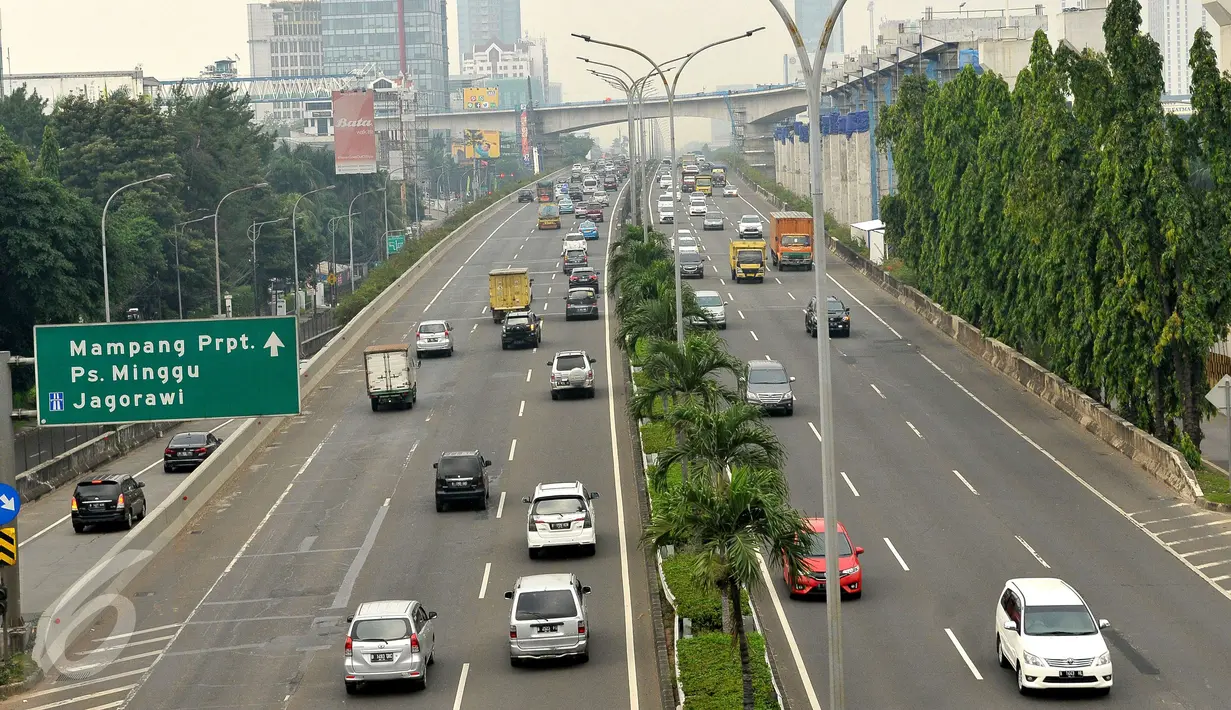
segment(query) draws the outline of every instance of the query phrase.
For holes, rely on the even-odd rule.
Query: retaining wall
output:
[[[88,471],[110,460],[119,456],[153,438],[158,437],[176,424],[164,422],[123,425],[91,439],[47,461],[17,475],[15,484],[24,504],[34,501]]]

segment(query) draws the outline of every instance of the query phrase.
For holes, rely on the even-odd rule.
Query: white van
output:
[[[572,233],[563,238],[563,245],[561,255],[562,256],[567,252],[571,250],[579,250],[588,253],[587,241],[580,234]]]
[[[598,179],[592,176],[588,176],[583,179],[582,184],[583,194],[593,194],[598,191]]]

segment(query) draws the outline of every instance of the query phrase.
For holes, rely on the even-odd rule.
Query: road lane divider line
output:
[[[821,435],[814,424],[812,422],[808,422],[809,427],[818,441],[824,443]]]
[[[1045,568],[1050,569],[1050,565],[1045,561],[1037,551],[1032,547],[1020,536],[1015,536],[1016,540]]]
[[[730,292],[727,292],[728,299],[730,302],[734,302],[735,300],[733,296]]]
[[[517,444],[517,440],[518,439],[514,438],[511,443],[508,456],[508,461],[513,461],[515,455]]]
[[[795,296],[790,292],[787,292],[787,294],[791,299],[792,300],[797,300]]]
[[[970,671],[977,680],[982,681],[983,678],[967,653],[953,632],[950,628],[943,629],[947,635]]]
[[[720,284],[724,286],[726,285],[725,279],[720,278]],[[715,268],[717,272],[717,267],[715,267]]]
[[[883,399],[887,399],[886,395],[873,383],[870,383],[873,390]]]
[[[533,370],[534,369],[530,368],[527,373],[526,380],[525,380],[528,384],[531,380]]]
[[[437,292],[425,307],[422,312],[426,313],[444,291],[451,283],[466,265],[462,264],[454,273]]]
[[[507,218],[496,227],[475,249],[466,259],[463,265],[469,264],[474,257],[495,235],[506,224],[516,216],[529,205],[527,204],[518,208]]]
[[[485,598],[489,580],[491,568],[491,562],[487,562],[485,565],[478,597],[481,600]]]
[[[136,675],[142,673],[146,670],[142,668],[93,679],[64,685],[54,685],[46,689],[20,695],[24,702],[32,699],[79,689],[85,687]]]
[[[831,275],[827,273],[827,278],[841,289],[853,300],[862,307],[878,321],[899,339],[904,339],[902,335],[891,326],[877,313],[863,302],[848,289]]]
[[[980,495],[970,482],[957,470],[952,470],[955,476],[969,489],[972,494],[977,496]]]
[[[746,319],[745,315],[742,312],[742,310],[737,309],[737,313],[741,318],[742,319]]]
[[[768,596],[783,630],[791,656],[804,688],[811,710],[823,710],[791,626],[778,595],[763,555],[758,551],[756,555],[763,583],[769,592]]]
[[[780,279],[776,277],[775,278],[774,280],[780,285],[782,285],[782,283]]]
[[[518,417],[523,417],[524,415],[525,402],[523,399],[520,403],[518,413]]]
[[[916,427],[913,423],[908,420],[906,422],[910,428],[916,435],[920,439],[924,438],[920,431]]]
[[[488,305],[484,305],[481,311],[481,315],[485,315],[487,312],[489,307]]]
[[[755,331],[750,330],[749,332],[754,340],[759,342],[759,339],[755,333]]]
[[[841,476],[848,486],[852,493],[856,497],[860,497],[859,493],[848,476],[845,471],[840,471]]]
[[[453,710],[461,710],[464,691],[470,668],[470,663],[463,663],[456,693],[453,705]]]
[[[31,543],[65,522],[70,521],[71,514],[60,517],[42,529],[25,539],[19,540],[18,547],[19,550],[29,543]],[[163,463],[164,459],[159,459],[132,475],[134,479],[139,478],[144,474]],[[232,418],[209,430],[210,434],[216,432],[237,420]],[[111,462],[105,462],[103,465]]]
[[[331,606],[334,609],[343,609],[347,607],[355,585],[366,561],[376,541],[381,525],[389,510],[389,499],[386,497],[384,504],[379,508],[366,536],[345,575]]]
[[[104,690],[85,695],[78,696],[70,699],[55,702],[31,708],[28,710],[49,710],[67,705],[81,703],[81,702],[119,693],[129,691],[137,686],[134,684]],[[117,703],[110,703],[101,707],[106,707],[110,708],[117,707]],[[88,710],[95,710],[93,707]],[[121,703],[124,701],[115,701]]]
[[[892,554],[904,571],[910,571],[909,567],[894,545],[888,537],[884,537],[883,540]]]
[[[630,710],[639,710],[639,696],[636,664],[630,572],[628,536],[619,448],[613,376],[611,309],[603,308],[604,343],[609,432],[619,549],[620,555],[620,572],[624,622],[625,658]],[[616,226],[614,220],[608,227],[608,238],[605,250],[605,263],[609,263],[611,247]]]
[[[478,324],[479,323],[474,323],[472,326],[471,334],[472,332],[472,334],[477,330]]]
[[[497,520],[498,519],[502,518],[503,510],[505,504],[506,496],[507,491],[502,491],[499,498],[498,506],[496,516]]]

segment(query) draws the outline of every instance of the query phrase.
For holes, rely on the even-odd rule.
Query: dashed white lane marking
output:
[[[795,296],[790,292],[787,292],[787,294],[791,299],[792,300],[797,300]]]
[[[1044,567],[1050,569],[1050,565],[1043,559],[1039,553],[1032,548],[1021,536],[1015,536],[1018,542]]]
[[[909,571],[911,570],[889,538],[885,537],[883,540],[892,554],[904,571]]]
[[[485,563],[480,589],[478,596],[480,600],[484,599],[486,594],[491,570],[491,562]]]
[[[860,497],[859,493],[848,476],[845,471],[840,471],[841,476],[848,486],[852,493],[856,497]]]
[[[733,295],[729,292],[727,292],[728,300],[733,303],[735,299],[734,299]]]
[[[518,416],[521,417],[524,415],[525,402],[523,399],[520,403],[519,407]]]
[[[776,277],[775,278],[774,280],[780,285],[782,285],[782,283],[780,279]]]
[[[818,441],[819,442],[823,442],[822,437],[816,427],[812,422],[808,422],[809,427],[814,434]]]
[[[467,663],[463,663],[457,691],[455,697],[453,705],[453,710],[461,710],[465,686],[468,676],[470,665],[467,661]]]
[[[507,491],[502,491],[500,495],[496,517],[498,519],[502,518],[503,510],[505,504],[506,496]]]
[[[872,389],[883,399],[888,399],[881,390],[875,384],[871,384]]]
[[[740,319],[745,319],[745,317],[741,310],[737,309],[737,314],[742,318]]]
[[[513,460],[515,455],[517,443],[517,439],[513,439],[511,443],[508,458],[509,462]]]
[[[945,628],[944,630],[968,668],[976,679],[982,681],[983,678],[971,660],[969,656],[951,629]]]
[[[477,330],[478,324],[476,323],[472,325],[472,328],[471,333],[473,333]]]
[[[526,380],[527,383],[531,381],[532,374],[534,369],[530,368],[532,369],[528,369]]]
[[[920,431],[916,427],[912,422],[908,421],[906,422],[910,428],[916,435],[920,439],[924,438]]]
[[[759,339],[755,333],[755,331],[749,331],[749,332],[752,337],[755,341],[759,341]]]
[[[971,493],[977,496],[980,494],[978,492],[970,483],[960,472],[956,470],[952,470],[955,476],[969,489]]]

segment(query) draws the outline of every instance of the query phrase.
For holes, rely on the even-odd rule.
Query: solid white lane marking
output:
[[[1184,553],[1180,556],[1185,558],[1208,553],[1227,550],[1231,549],[1231,545],[1224,545],[1215,547],[1202,549],[1195,551]]]
[[[335,423],[301,465],[286,487],[219,575],[192,609],[183,623],[175,632],[175,636],[162,651],[157,652],[152,663],[141,677],[137,685],[143,685],[153,673],[159,663],[189,623],[193,621],[209,598],[231,571],[265,527],[294,487],[297,482],[319,454],[339,425]],[[136,694],[136,688],[128,693],[123,702],[130,703]]]
[[[1145,521],[1141,521],[1147,525],[1154,525],[1166,522],[1173,522],[1177,520],[1181,520],[1212,515],[1213,511],[1200,511],[1192,514],[1175,517]]]
[[[840,471],[841,476],[848,486],[852,493],[856,497],[860,497],[859,493],[848,476],[845,471]]]
[[[461,271],[464,267],[464,263],[461,267],[460,265],[457,270],[449,278],[428,303],[422,311],[426,313],[444,291],[451,283]]]
[[[878,321],[899,339],[903,339],[903,336],[891,326],[877,313],[858,298],[847,288],[835,279],[831,275],[827,274],[828,278],[848,295],[853,300],[862,307]]]
[[[164,649],[137,654],[105,662],[99,662],[81,665],[75,665],[62,670],[66,675],[70,674],[76,674],[96,668],[101,668],[113,665],[125,663],[145,658],[156,657],[154,662],[166,654],[166,647]],[[153,668],[153,664],[146,669],[147,673]],[[137,684],[139,685],[145,681],[141,681]]]
[[[742,310],[737,309],[737,314],[742,318],[740,319],[745,319],[745,315],[742,312]]]
[[[530,370],[529,368],[527,374],[525,382],[530,382],[532,375],[533,371],[532,367]]]
[[[1223,532],[1177,540],[1171,542],[1170,545],[1175,545],[1220,537],[1231,535],[1231,531],[1225,531]]]
[[[1165,542],[1148,528],[1146,523],[1140,522],[1078,474],[983,401],[924,354],[919,352],[921,357],[943,376],[984,409],[1058,467],[1084,488],[1163,548],[1186,567],[1206,581],[1209,585],[1225,598],[1231,601],[1231,590],[1222,586],[1200,571],[1181,553],[1171,547],[1183,541]],[[1172,507],[1177,507],[1188,504],[1182,503]]]
[[[137,630],[130,633],[113,635],[99,639],[100,643],[118,639],[125,639],[149,633],[154,633],[165,630],[172,629],[179,629],[183,624],[170,624],[160,626]]]
[[[478,597],[481,600],[485,598],[489,580],[491,568],[491,563],[487,562],[485,565]]]
[[[980,494],[978,492],[970,483],[960,472],[956,470],[951,470],[954,474],[971,492],[973,494],[977,496]]]
[[[460,710],[462,706],[463,695],[469,671],[470,665],[467,661],[467,663],[463,663],[457,691],[454,699],[453,710]]]
[[[500,495],[496,517],[498,519],[502,518],[503,510],[505,504],[506,496],[507,491],[502,491]]]
[[[84,652],[84,655],[119,650],[135,646],[148,644],[171,640],[175,635],[169,635],[136,641],[132,641],[125,643],[99,647]]]
[[[511,461],[514,459],[517,444],[517,440],[518,439],[514,438],[511,443],[509,452],[508,456],[508,460]]]
[[[1224,559],[1199,565],[1197,565],[1197,569],[1205,569],[1222,565],[1231,564],[1231,560]]]
[[[892,554],[904,571],[910,571],[909,567],[900,554],[894,545],[888,537],[884,537],[883,540]]]
[[[490,239],[494,237],[497,232],[529,205],[529,203],[518,208],[507,218],[497,226],[495,230],[485,238],[465,260],[464,264],[469,264],[470,262],[482,247],[486,245]]]
[[[1020,536],[1015,536],[1018,542],[1044,567],[1050,569],[1050,565]]]
[[[797,300],[795,296],[792,293],[788,292],[787,291],[787,295],[793,300]]]
[[[755,341],[759,341],[759,339],[755,333],[755,331],[749,331],[749,332],[754,340]]]
[[[883,399],[887,399],[883,392],[872,382],[871,386],[878,395]]]
[[[951,629],[945,628],[944,630],[968,668],[976,679],[982,681],[983,678],[977,669]]]
[[[774,582],[764,559],[759,550],[756,554],[763,584],[770,590],[769,597],[778,620],[781,625],[793,660],[803,685],[811,710],[823,710],[801,652],[776,590],[777,586]]]
[[[376,541],[381,526],[389,510],[389,498],[386,498],[383,505],[379,508],[362,543],[346,573],[330,608],[339,609],[347,607],[355,585],[365,563]]]
[[[78,703],[84,701],[131,690],[137,686],[133,684],[92,693],[27,709],[30,710],[48,710]],[[116,707],[124,701],[117,701],[103,706],[95,706],[110,708]],[[96,708],[90,708],[87,710],[96,710]]]
[[[808,425],[818,440],[818,442],[824,442],[819,432],[816,427],[812,422],[808,422]]]
[[[911,421],[907,421],[907,423],[910,428],[916,435],[919,439],[923,439],[924,437]]]
[[[19,540],[18,547],[19,550],[26,545],[41,537],[59,525],[70,520],[71,514],[61,517],[27,538]],[[150,464],[133,475],[133,478],[138,478],[154,468],[163,464],[163,459],[159,458],[158,460]],[[235,419],[229,419],[209,430],[212,433],[216,432],[235,421]]]
[[[1182,528],[1176,528],[1155,533],[1160,536],[1204,528],[1227,524],[1231,524],[1231,518],[1227,518],[1207,523],[1200,524]]]
[[[521,417],[524,415],[525,402],[523,399],[520,403],[519,407],[518,416]]]
[[[65,685],[54,685],[44,690],[27,693],[21,695],[23,702],[39,697],[43,697],[102,683],[143,673],[147,669],[141,668],[116,674]]]

